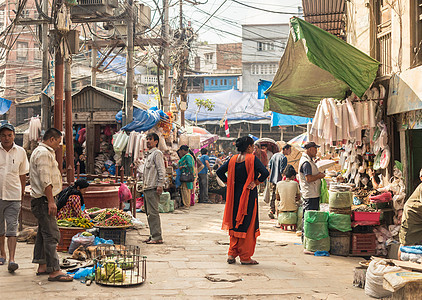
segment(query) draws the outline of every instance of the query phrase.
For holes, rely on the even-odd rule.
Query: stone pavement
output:
[[[362,258],[333,256],[329,257],[319,257],[304,255],[300,239],[293,232],[285,232],[274,227],[276,221],[268,219],[266,205],[262,203],[260,209],[260,221],[261,235],[258,240],[254,258],[261,263],[255,266],[241,266],[238,260],[235,265],[228,265],[226,261],[229,237],[220,229],[224,205],[220,204],[197,204],[189,210],[179,210],[169,214],[161,214],[164,241],[163,245],[147,245],[140,242],[148,236],[148,229],[130,230],[127,235],[127,244],[138,245],[147,257],[147,280],[143,285],[127,288],[105,287],[94,284],[87,286],[77,281],[70,283],[49,282],[46,276],[35,276],[36,265],[31,264],[33,245],[19,243],[17,249],[17,261],[21,268],[14,274],[8,274],[6,266],[0,266],[0,279],[1,299],[76,299],[183,299],[348,299],[367,299],[363,290],[352,286],[354,268]],[[137,218],[146,223],[145,214],[139,214]],[[62,253],[61,257],[67,256]]]

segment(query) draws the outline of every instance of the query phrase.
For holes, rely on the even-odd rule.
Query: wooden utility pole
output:
[[[127,67],[126,90],[126,94],[125,101],[126,99],[125,108],[125,121],[124,125],[130,124],[133,120],[133,91],[134,69],[133,65],[134,45],[134,21],[133,4],[133,0],[128,0],[128,10],[129,18],[127,18],[127,54],[126,63]]]
[[[70,185],[70,183],[74,182],[74,157],[73,138],[73,134],[72,97],[71,71],[71,57],[67,57],[65,65],[65,117],[66,115],[65,122],[65,130],[66,152],[66,161],[67,177],[67,181]]]
[[[60,47],[56,47],[55,52],[56,50],[55,57],[55,77],[54,108],[54,128],[58,129],[59,131],[63,131],[63,99],[64,85],[63,87],[64,79],[64,62]],[[60,170],[62,173],[63,163],[63,148],[59,146],[56,152],[56,158]],[[57,37],[60,41],[59,37],[60,33],[56,31]]]
[[[183,50],[179,57],[182,61],[181,64],[182,64],[179,76],[180,76],[182,83],[182,85],[180,93],[180,100],[181,120],[181,126],[184,127],[185,125],[185,121],[186,99],[186,89],[187,85],[184,78],[184,74],[186,65],[185,48],[184,42],[185,38],[185,30],[183,26],[183,0],[179,0],[179,15],[180,37],[180,41],[182,45],[183,49]]]
[[[97,48],[93,47],[91,49],[91,86],[96,86],[96,78],[97,72],[96,68],[97,62]]]
[[[48,45],[48,31],[49,25],[46,20],[41,26],[42,58],[42,90],[48,85],[50,77],[49,74],[49,68]],[[51,105],[49,97],[43,93],[41,93],[41,124],[42,130],[46,130],[51,127]],[[42,0],[42,11],[48,16],[48,0]]]
[[[170,83],[169,54],[168,42],[169,36],[169,9],[168,0],[163,0],[164,25],[163,34],[163,38],[165,42],[164,49],[163,59],[164,67],[163,76],[164,74],[164,80],[163,103],[163,109],[165,112],[170,111],[170,102],[169,98],[170,90]]]

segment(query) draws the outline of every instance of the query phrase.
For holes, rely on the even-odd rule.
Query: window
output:
[[[220,86],[224,85],[223,84],[223,79],[220,79]]]
[[[205,57],[206,63],[212,63],[213,57],[213,53],[208,53],[204,55],[206,56]]]
[[[232,79],[229,79],[229,84],[231,87],[232,83]]]
[[[28,19],[30,16],[30,11],[29,9],[26,9],[22,10],[22,18],[24,18]]]
[[[209,80],[207,78],[205,81],[205,85],[208,86],[209,86]]]
[[[36,42],[34,45],[34,59],[37,60],[41,60],[42,58],[42,51],[40,49],[38,44]]]
[[[5,24],[5,12],[4,10],[0,10],[0,28],[3,28]]]
[[[375,7],[376,11],[377,25],[377,55],[377,59],[380,63],[379,74],[380,76],[387,75],[391,74],[392,70],[392,66],[391,45],[392,41],[391,36],[391,20],[392,10],[390,5],[384,1],[380,0],[382,1],[378,1]]]
[[[214,80],[211,80],[211,86],[214,85]]]
[[[227,79],[224,79],[224,84],[226,87],[227,83]]]
[[[257,50],[259,51],[263,51],[263,43],[261,42],[257,42]]]
[[[26,89],[28,86],[28,76],[20,76],[16,78],[16,80],[17,88],[23,89],[21,88]]]
[[[254,75],[272,75],[276,73],[277,71],[278,65],[276,64],[253,64],[251,67],[251,74]],[[234,85],[234,80],[233,83]]]
[[[410,24],[411,50],[411,68],[422,64],[422,0],[411,0],[410,11],[411,15]]]
[[[17,42],[17,59],[20,60],[25,60],[27,59],[28,49],[28,43],[26,42]]]

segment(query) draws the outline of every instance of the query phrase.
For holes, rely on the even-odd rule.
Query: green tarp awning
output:
[[[336,98],[343,99],[347,90],[351,89],[358,97],[362,96],[375,79],[378,68],[379,62],[347,43],[333,35],[301,19],[295,17],[290,20],[291,28],[288,42],[284,53],[280,61],[278,70],[269,89],[265,92],[267,96],[265,102],[264,111],[272,111],[284,114],[313,117],[320,101],[324,98]]]

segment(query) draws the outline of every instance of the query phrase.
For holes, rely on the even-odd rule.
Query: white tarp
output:
[[[411,111],[418,110],[422,109],[422,82],[421,78],[422,70],[422,66],[416,68],[405,71],[400,74],[393,74],[390,80],[389,93],[387,105],[387,114],[391,115]]]

